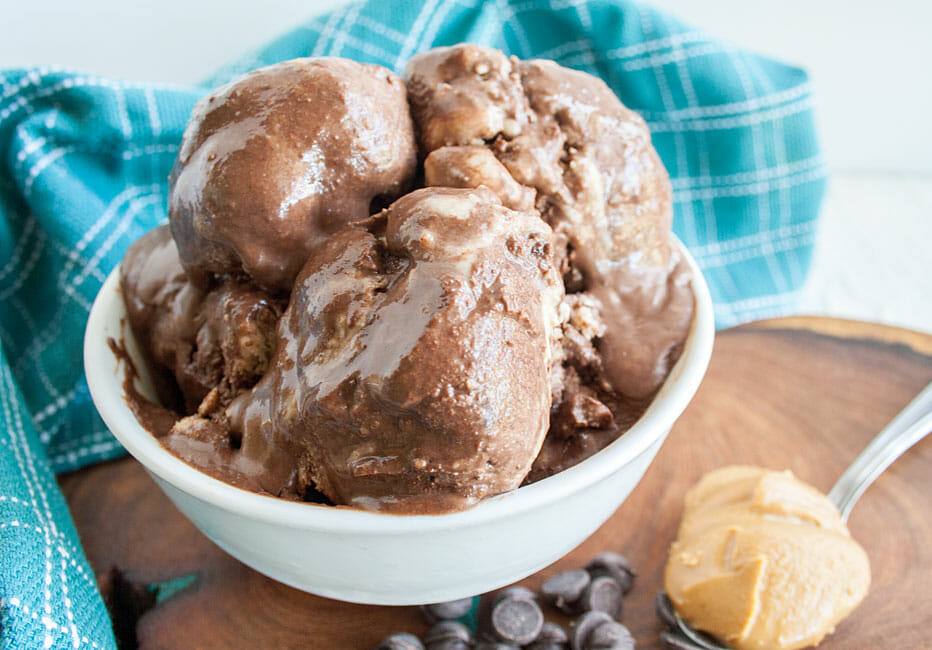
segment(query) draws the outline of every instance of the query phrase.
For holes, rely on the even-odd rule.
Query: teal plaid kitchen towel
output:
[[[520,1],[434,0],[414,4],[372,0],[322,16],[225,69],[198,89],[116,80],[54,68],[15,70],[0,73],[0,510],[0,620],[3,648],[115,646],[107,616],[54,475],[123,453],[94,411],[82,372],[81,343],[88,310],[105,277],[131,242],[166,218],[167,179],[191,106],[211,87],[254,67],[298,56],[335,55],[381,64],[399,72],[410,55],[430,47],[467,41],[491,45],[523,58],[542,57],[601,76],[628,106],[641,113],[652,129],[655,144],[670,172],[675,194],[675,231],[693,252],[711,286],[719,327],[788,310],[809,266],[826,171],[815,136],[810,88],[804,71],[746,52],[643,5],[621,0],[524,0]]]

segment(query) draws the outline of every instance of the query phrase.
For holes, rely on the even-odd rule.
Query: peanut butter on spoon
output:
[[[865,598],[870,584],[870,565],[863,548],[853,540],[837,508],[819,491],[795,478],[790,471],[778,472],[750,466],[730,466],[707,473],[687,494],[685,508],[677,539],[672,545],[665,575],[665,589],[680,616],[697,629],[710,633],[739,650],[788,650],[816,645]]]

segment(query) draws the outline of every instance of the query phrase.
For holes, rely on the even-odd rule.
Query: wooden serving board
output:
[[[706,471],[726,464],[745,463],[788,469],[825,492],[870,439],[932,378],[932,336],[874,325],[827,319],[796,318],[761,322],[719,333],[706,379],[638,487],[607,523],[568,556],[522,583],[534,589],[556,572],[581,566],[601,550],[616,550],[628,556],[639,573],[634,589],[627,597],[622,621],[635,633],[639,648],[659,648],[659,625],[653,611],[653,599],[662,582],[662,568],[680,517],[684,492]],[[227,556],[186,521],[133,459],[123,459],[64,476],[61,481],[90,562],[107,589],[115,592],[123,610],[145,610],[145,586],[189,575],[189,585],[146,610],[134,630],[143,648],[368,648],[395,631],[426,632],[426,625],[416,609],[351,605],[306,594],[268,579]],[[866,600],[822,648],[928,648],[932,637],[932,598],[928,597],[932,570],[932,436],[909,451],[874,484],[854,509],[849,523],[853,536],[864,545],[872,563],[873,584]],[[124,577],[115,587],[111,567],[117,567]],[[130,611],[123,619],[129,622],[129,637],[137,615]]]

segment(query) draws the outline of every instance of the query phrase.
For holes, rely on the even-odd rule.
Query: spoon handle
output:
[[[842,519],[846,521],[853,505],[870,484],[893,462],[908,449],[932,431],[932,383],[930,383],[872,440],[839,479],[827,496],[839,509]]]

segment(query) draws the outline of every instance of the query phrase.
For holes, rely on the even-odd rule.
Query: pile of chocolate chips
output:
[[[624,595],[633,587],[635,574],[626,558],[614,552],[605,552],[598,555],[583,568],[566,571],[551,578],[542,585],[539,594],[520,586],[510,587],[488,597],[480,607],[477,633],[458,620],[469,614],[473,605],[473,598],[422,606],[422,612],[432,626],[422,639],[410,633],[395,633],[379,643],[373,650],[558,650],[632,650],[635,646],[634,638],[626,627],[618,621],[622,615]],[[540,602],[565,614],[576,617],[568,631],[556,622],[546,621]]]

